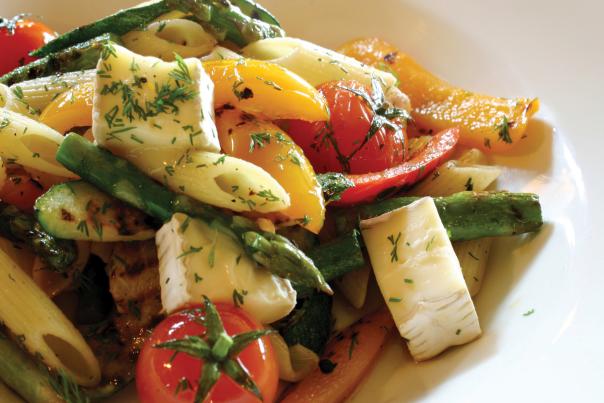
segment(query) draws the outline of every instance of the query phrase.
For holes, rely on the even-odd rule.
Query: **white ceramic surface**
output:
[[[392,41],[442,77],[470,89],[505,96],[540,96],[543,108],[528,130],[531,137],[543,142],[525,155],[496,158],[496,162],[509,167],[499,185],[505,189],[540,193],[547,225],[535,236],[498,241],[482,291],[476,302],[484,331],[483,337],[473,344],[450,351],[436,359],[419,365],[412,363],[400,342],[391,342],[375,370],[353,396],[352,401],[377,403],[413,401],[430,402],[604,402],[604,260],[602,250],[604,215],[597,202],[604,200],[601,153],[604,147],[603,110],[604,25],[601,21],[604,3],[594,0],[557,1],[431,0],[267,0],[262,2],[276,13],[289,33],[334,47],[354,37],[379,36]],[[79,0],[0,0],[0,15],[29,11],[46,17],[47,22],[60,30],[91,19],[134,2],[130,0],[83,1]],[[533,308],[534,315],[522,315]]]

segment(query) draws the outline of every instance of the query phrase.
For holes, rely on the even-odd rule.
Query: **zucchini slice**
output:
[[[100,242],[136,241],[151,239],[155,236],[155,230],[145,222],[147,217],[140,211],[127,206],[121,202],[105,194],[88,183],[81,181],[76,181],[55,185],[35,202],[35,213],[40,224],[46,231],[55,236],[63,239],[84,240]]]

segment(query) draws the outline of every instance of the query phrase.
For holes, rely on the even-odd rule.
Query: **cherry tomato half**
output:
[[[0,199],[4,202],[15,206],[22,211],[32,213],[35,200],[44,193],[43,187],[37,181],[33,180],[29,174],[24,171],[19,173],[9,174],[4,184],[0,190]]]
[[[361,91],[372,97],[372,92],[363,85],[355,81],[335,81],[321,84],[318,89],[326,98],[331,116],[329,124],[322,122],[307,122],[299,120],[286,122],[288,133],[303,150],[317,172],[340,172],[358,174],[380,171],[401,164],[405,160],[406,134],[405,124],[395,119],[391,121],[401,128],[399,132],[383,125],[366,143],[365,141],[376,113],[366,100],[354,92]]]
[[[174,357],[174,351],[152,347],[157,344],[175,339],[181,339],[187,336],[198,336],[204,334],[205,327],[194,320],[202,315],[199,310],[186,310],[171,315],[159,324],[145,344],[138,359],[136,371],[136,383],[139,397],[143,403],[160,403],[193,402],[203,364],[201,360],[180,352]],[[265,402],[271,402],[275,399],[278,383],[278,365],[268,338],[262,338],[248,345],[238,356],[238,361],[248,372],[260,390]],[[221,375],[205,401],[215,403],[224,402],[251,403],[260,402],[254,395],[245,390],[226,375]],[[222,320],[226,332],[231,336],[263,328],[242,310],[231,305],[217,304],[216,307]]]
[[[35,60],[35,58],[29,56],[29,52],[39,48],[57,36],[56,32],[51,29],[42,23],[26,19],[21,16],[17,16],[11,19],[0,18],[0,51],[2,55],[0,59],[0,75],[3,75],[18,67]]]

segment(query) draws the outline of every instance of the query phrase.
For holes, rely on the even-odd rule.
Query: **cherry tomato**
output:
[[[35,60],[35,58],[29,56],[29,52],[39,48],[57,36],[56,32],[40,22],[24,19],[22,14],[11,19],[0,18],[0,51],[2,55],[0,59],[0,75],[3,75],[18,67]]]
[[[44,193],[44,189],[38,182],[34,180],[26,173],[21,173],[17,174],[12,174],[8,176],[4,184],[0,190],[0,199],[4,202],[15,206],[25,212],[32,213],[35,200]]]
[[[365,142],[376,112],[365,100],[354,91],[361,91],[373,97],[372,92],[363,85],[355,81],[333,81],[321,85],[317,88],[326,98],[331,114],[330,123],[295,120],[286,123],[288,132],[297,144],[301,146],[317,172],[340,172],[358,174],[380,171],[401,164],[405,160],[406,129],[404,124],[396,119],[391,121],[402,129],[397,131],[385,126],[381,127],[369,140]]]
[[[187,336],[201,336],[205,330],[204,326],[194,320],[202,315],[199,310],[185,310],[171,315],[159,324],[145,344],[138,359],[136,371],[136,383],[139,397],[143,403],[158,403],[193,402],[203,364],[202,360],[179,352],[175,357],[172,350],[154,348],[154,345],[175,339],[181,339]],[[271,402],[275,399],[278,383],[278,365],[268,338],[262,338],[248,345],[238,356],[238,361],[248,372],[260,390],[265,402]],[[255,396],[238,385],[230,378],[223,374],[211,390],[205,402],[235,402],[239,403],[260,402]],[[225,331],[231,336],[263,328],[242,310],[231,305],[217,304],[216,306],[224,325]]]

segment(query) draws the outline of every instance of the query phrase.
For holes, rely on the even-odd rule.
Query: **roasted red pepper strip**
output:
[[[379,172],[346,176],[356,185],[344,192],[341,199],[333,204],[343,206],[373,201],[377,196],[391,188],[399,188],[412,185],[425,177],[450,157],[460,137],[460,129],[452,128],[434,135],[424,150],[417,154],[414,158],[399,165]]]

